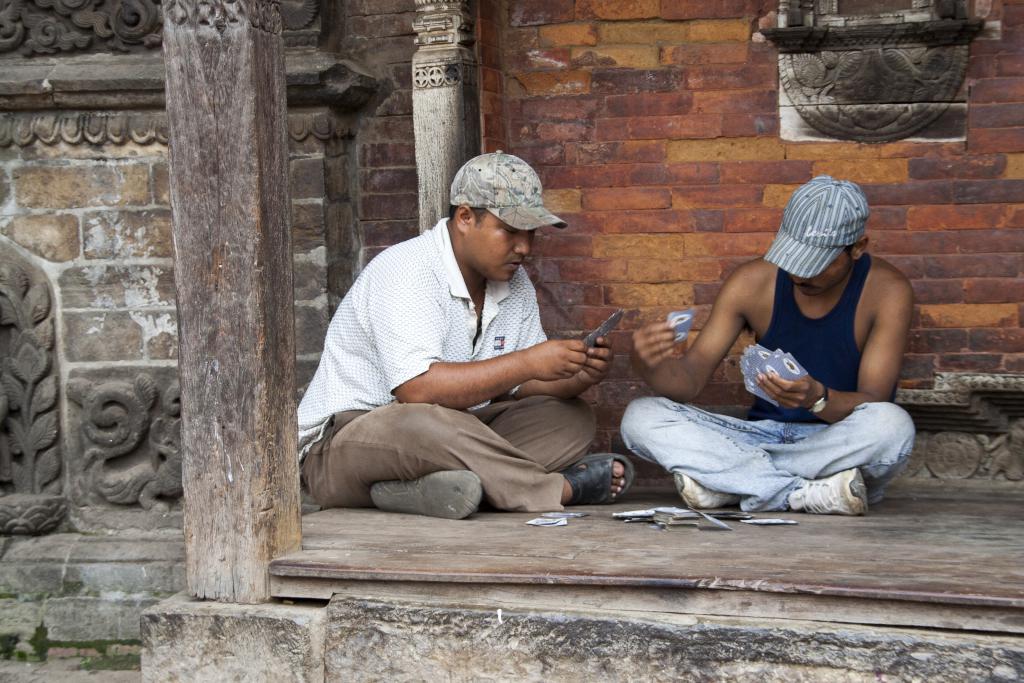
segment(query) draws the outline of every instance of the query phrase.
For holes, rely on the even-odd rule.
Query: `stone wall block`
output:
[[[100,206],[146,205],[150,203],[149,180],[149,165],[140,163],[123,164],[66,166],[27,166],[14,169],[15,192],[17,201],[21,207],[61,209]]]
[[[68,360],[72,362],[81,362],[135,360],[143,360],[143,347],[142,330],[127,312],[111,312],[65,312],[63,316],[65,353]]]
[[[44,622],[47,626],[47,638],[54,641],[138,640],[140,633],[140,616],[144,610],[158,602],[156,598],[147,597],[114,600],[92,597],[67,597],[46,600],[44,608]]]
[[[297,355],[318,353],[322,350],[328,322],[326,310],[321,306],[315,306],[297,305],[295,309],[295,319],[296,351]]]
[[[44,259],[55,262],[65,262],[78,258],[80,251],[79,222],[77,216],[66,214],[50,214],[46,215],[34,215],[16,216],[4,225],[2,232],[18,244]]]
[[[321,203],[292,203],[292,237],[294,253],[303,253],[324,246],[325,235],[324,210]]]
[[[83,244],[84,256],[88,259],[115,259],[155,257],[168,258],[173,257],[173,245],[171,237],[171,212],[165,208],[141,211],[104,211],[85,214],[82,221]]]
[[[192,600],[179,595],[162,602],[143,613],[141,633],[143,642],[143,681],[150,683],[181,681],[208,683],[321,683],[324,679],[324,656],[325,608],[280,604],[236,605]]]
[[[731,620],[727,623],[712,618],[650,613],[643,621],[634,614],[607,611],[596,613],[576,612],[556,606],[550,611],[497,612],[490,608],[406,602],[336,599],[329,604],[326,650],[326,681],[413,680],[515,680],[608,681],[738,680],[837,681],[873,679],[880,670],[893,679],[942,680],[1012,679],[1024,675],[1024,647],[1016,639],[881,628],[837,627],[795,621]]]
[[[7,177],[6,174],[0,171],[0,206],[6,203],[10,195],[10,182]]]
[[[321,199],[325,196],[324,161],[323,157],[312,157],[310,158],[291,159],[290,166],[291,199]]]
[[[170,206],[169,187],[169,171],[166,162],[152,164],[150,171],[152,180],[153,198],[154,203],[163,206]]]
[[[104,265],[88,265],[65,270],[59,278],[64,307],[72,309],[80,308],[99,309],[174,307],[174,293],[173,272],[170,267],[155,265],[110,266]]]
[[[326,271],[323,265],[315,262],[295,260],[294,269],[294,288],[296,301],[312,301],[326,293],[327,284]]]

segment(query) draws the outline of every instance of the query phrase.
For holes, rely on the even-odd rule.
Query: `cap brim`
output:
[[[510,226],[519,230],[534,230],[546,226],[561,228],[568,227],[566,222],[548,211],[542,206],[535,207],[517,206],[518,207],[495,208],[487,208],[488,211]]]
[[[803,278],[809,278],[818,275],[842,252],[845,247],[824,247],[808,244],[797,240],[785,233],[779,233],[765,255],[764,260],[774,264],[784,271],[792,275]]]

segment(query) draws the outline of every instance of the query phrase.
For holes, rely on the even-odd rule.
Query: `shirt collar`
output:
[[[455,257],[450,235],[447,226],[447,219],[441,219],[431,231],[440,254],[450,292],[454,297],[470,300],[470,295],[457,261]],[[497,281],[487,280],[485,298],[490,298],[499,303],[510,294],[510,284],[506,281]]]

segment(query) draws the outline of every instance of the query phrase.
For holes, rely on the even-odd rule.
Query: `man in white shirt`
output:
[[[461,168],[451,185],[451,215],[424,234],[385,250],[366,267],[341,303],[328,330],[320,364],[298,410],[303,479],[315,500],[324,507],[378,507],[383,509],[459,519],[475,512],[482,498],[498,509],[524,511],[559,510],[563,504],[609,503],[618,498],[631,484],[634,470],[626,457],[606,453],[582,457],[594,437],[595,423],[591,409],[578,395],[607,376],[612,352],[603,338],[591,349],[580,340],[547,340],[542,328],[534,289],[521,264],[530,253],[535,229],[545,226],[564,228],[566,223],[543,207],[539,177],[522,159],[499,152],[476,157]]]

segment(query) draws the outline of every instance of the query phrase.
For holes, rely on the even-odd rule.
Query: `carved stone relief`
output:
[[[97,145],[134,143],[143,145],[154,143],[167,146],[167,121],[164,112],[46,112],[42,113],[0,113],[0,147],[23,146],[39,143],[50,145],[62,143],[74,145],[85,144]],[[325,112],[289,113],[288,130],[292,140],[300,143],[311,136],[323,141],[347,136],[350,130],[337,118]]]
[[[18,51],[26,55],[46,55],[87,51],[105,51],[126,52],[159,49],[161,45],[163,14],[180,25],[190,17],[200,24],[223,27],[243,15],[248,17],[252,25],[269,31],[301,31],[310,27],[319,15],[319,0],[292,0],[280,3],[275,0],[171,0],[162,6],[160,0],[0,0],[0,54]]]
[[[49,286],[45,275],[12,252],[4,251],[0,258],[0,407],[0,534],[38,534],[51,530],[61,522],[65,513],[65,503],[61,494],[61,461],[58,440],[59,422],[57,372],[54,360],[54,324]]]
[[[867,142],[884,142],[916,135],[941,118],[953,104],[966,101],[962,89],[968,61],[968,44],[981,29],[984,22],[964,19],[964,3],[951,3],[951,9],[933,5],[927,0],[916,0],[908,9],[867,16],[846,16],[841,2],[780,2],[779,27],[761,32],[778,46],[780,83],[785,98],[809,127],[829,137]],[[870,7],[879,4],[863,3],[854,7]]]
[[[172,383],[161,393],[152,377],[141,372],[132,381],[118,380],[95,382],[81,378],[72,379],[67,386],[68,397],[80,406],[81,463],[77,484],[86,498],[95,498],[113,505],[139,505],[145,509],[167,510],[182,494],[180,439],[180,396],[177,382]]]
[[[1024,480],[1024,420],[1017,420],[1008,434],[999,435],[973,434],[961,432],[923,432],[918,434],[905,476],[917,478],[960,479],[981,479],[1004,480],[1018,482]]]

